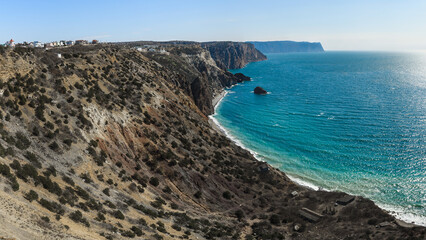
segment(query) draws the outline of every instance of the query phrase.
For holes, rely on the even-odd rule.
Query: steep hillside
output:
[[[210,127],[206,114],[211,112],[211,96],[222,87],[237,82],[238,78],[216,66],[209,53],[197,44],[166,46],[167,53],[143,52],[121,45],[107,45],[72,47],[47,51],[21,48],[6,49],[0,56],[0,238],[29,239],[226,239],[368,239],[422,239],[425,235],[424,228],[417,227],[407,228],[398,226],[393,218],[366,199],[358,197],[346,206],[335,205],[336,200],[347,194],[308,190],[293,183],[281,172],[256,160],[247,152]],[[309,222],[298,213],[304,207],[325,215],[317,223]],[[385,222],[390,223],[381,227],[375,226]]]
[[[313,43],[309,42],[305,42],[283,41],[266,41],[262,42],[255,41],[251,42],[247,42],[253,44],[256,48],[257,49],[263,53],[279,53],[302,52],[324,52],[324,50],[321,44],[322,43],[316,42]]]
[[[216,61],[217,65],[223,69],[236,69],[244,67],[247,63],[254,62],[266,60],[266,56],[256,49],[253,45],[249,43],[233,42],[207,42],[200,44],[209,51],[213,59]]]

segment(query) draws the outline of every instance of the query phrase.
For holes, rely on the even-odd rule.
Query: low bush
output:
[[[62,215],[66,212],[65,211],[60,204],[57,203],[53,201],[49,201],[43,198],[42,197],[39,201],[39,204],[50,211],[57,214]]]
[[[149,183],[154,186],[157,187],[159,185],[159,181],[158,178],[154,177],[151,177]]]
[[[226,192],[223,192],[222,196],[224,197],[222,198],[228,199],[228,200],[232,198],[232,196],[230,192],[228,191],[224,191]]]
[[[105,195],[110,196],[109,189],[110,188],[106,188],[102,191]]]
[[[31,141],[26,137],[24,133],[20,132],[17,132],[15,135],[16,140],[15,145],[18,149],[24,150],[28,148],[31,144]]]
[[[26,151],[24,155],[24,157],[32,163],[35,167],[40,168],[41,168],[42,165],[41,164],[38,159],[39,157],[35,154],[31,152],[27,151]]]
[[[86,227],[90,227],[90,225],[86,218],[83,217],[82,213],[78,210],[76,210],[76,211],[70,214],[69,217],[69,218],[75,222],[79,222],[84,224]]]
[[[123,213],[119,210],[115,211],[111,214],[115,217],[115,218],[123,220],[125,217]]]
[[[40,220],[42,220],[47,223],[51,222],[50,221],[49,217],[45,216],[44,216],[40,218],[42,219]]]
[[[131,230],[138,236],[142,236],[143,234],[142,230],[138,227],[136,226],[132,226]]]

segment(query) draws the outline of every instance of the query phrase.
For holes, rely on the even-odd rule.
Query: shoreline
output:
[[[256,160],[270,164],[262,160],[258,154],[258,153],[252,150],[247,147],[240,141],[236,137],[232,136],[226,128],[222,126],[219,122],[215,117],[217,114],[217,108],[228,93],[227,89],[221,89],[223,90],[212,99],[212,104],[214,108],[214,113],[208,116],[209,120],[208,121],[211,127],[220,134],[224,135],[238,146],[250,152],[250,153]],[[382,204],[379,204],[375,201],[373,201],[381,210],[385,212],[394,217],[398,221],[403,222],[401,223],[411,227],[418,226],[426,226],[426,221],[424,224],[423,222],[419,223],[418,221],[403,216],[404,214],[409,215],[411,214],[402,212],[396,212],[398,206],[389,206],[387,210]],[[291,176],[282,170],[277,169],[283,173],[295,184],[308,189],[312,191],[323,191],[332,192],[334,191],[326,189],[317,186],[313,184],[293,176]],[[344,192],[349,195],[357,196],[359,195],[355,195]],[[236,85],[236,84],[229,88],[229,89]]]
[[[227,135],[226,131],[218,122],[214,117],[216,114],[217,110],[216,110],[224,98],[228,93],[225,89],[222,89],[220,93],[213,97],[212,102],[212,104],[214,109],[214,113],[208,116],[208,121],[211,127],[216,131],[223,135],[224,135],[229,138]]]

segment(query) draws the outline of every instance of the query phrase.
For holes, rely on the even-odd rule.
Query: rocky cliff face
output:
[[[324,52],[324,50],[321,44],[322,43],[316,42],[313,43],[309,42],[305,42],[283,41],[266,41],[264,42],[248,42],[253,44],[256,48],[257,49],[263,53],[279,53],[302,52]]]
[[[173,76],[169,81],[176,83],[178,87],[184,90],[186,94],[191,97],[202,112],[206,115],[212,114],[214,111],[212,104],[213,97],[225,87],[229,87],[237,83],[247,80],[247,77],[238,74],[234,75],[224,69],[217,66],[216,62],[211,56],[209,51],[201,47],[198,43],[192,44],[185,43],[187,44],[164,44],[163,48],[167,50],[169,54],[146,53],[148,56],[162,65],[166,71],[169,71],[169,76]]]
[[[216,61],[217,65],[223,69],[236,69],[244,67],[247,63],[254,62],[266,60],[266,56],[261,52],[256,49],[253,45],[249,43],[233,42],[208,42],[206,43],[202,43],[201,46],[207,49],[210,53],[213,59]]]
[[[358,197],[346,206],[334,206],[336,200],[347,195],[343,193],[313,191],[294,184],[281,172],[264,163],[258,162],[248,153],[211,128],[204,113],[208,111],[208,97],[200,98],[221,86],[235,82],[234,76],[215,66],[208,53],[199,46],[169,46],[166,53],[143,53],[121,45],[100,45],[96,46],[78,46],[47,51],[35,49],[6,49],[0,57],[0,238],[31,239],[209,239],[362,239],[374,238],[421,239],[426,235],[423,227],[406,228],[398,226],[394,218],[380,209],[367,199]],[[310,222],[299,213],[302,208],[308,208],[323,215],[318,222]],[[383,222],[385,227],[375,227]]]

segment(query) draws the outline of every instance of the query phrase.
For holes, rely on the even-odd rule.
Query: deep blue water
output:
[[[241,72],[252,77],[253,81],[237,85],[232,88],[217,108],[215,119],[227,130],[228,134],[256,153],[257,157],[279,168],[297,181],[329,190],[338,190],[370,198],[380,206],[391,211],[403,219],[426,225],[426,55],[414,53],[351,52],[327,52],[323,53],[268,54],[268,60],[249,64],[244,68],[233,72]],[[258,85],[271,93],[261,96],[253,94],[253,90]]]

